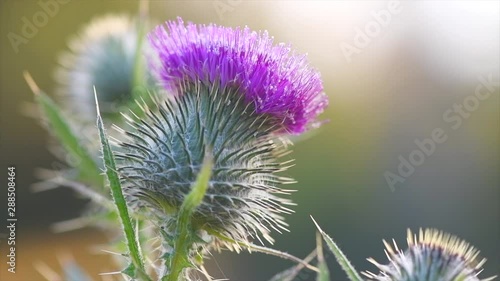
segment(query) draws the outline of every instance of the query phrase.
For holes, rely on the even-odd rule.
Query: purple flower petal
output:
[[[273,115],[279,121],[284,131],[296,134],[304,132],[329,103],[324,91],[319,72],[309,67],[305,55],[299,55],[292,52],[290,46],[285,44],[273,45],[273,39],[265,32],[259,32],[251,31],[248,27],[242,28],[232,28],[213,25],[196,25],[189,22],[186,26],[180,17],[177,21],[169,21],[163,26],[158,26],[149,35],[149,39],[158,56],[159,63],[155,68],[157,76],[166,89],[177,91],[183,83],[188,82],[196,83],[200,82],[208,86],[218,83],[221,88],[236,87],[244,95],[247,102],[254,102],[257,113]]]

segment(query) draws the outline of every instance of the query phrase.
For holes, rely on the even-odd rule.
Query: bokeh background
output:
[[[307,53],[311,64],[321,72],[331,104],[322,117],[330,121],[293,147],[296,165],[286,173],[299,180],[292,198],[298,205],[287,219],[291,232],[276,236],[274,247],[302,257],[315,248],[315,230],[308,215],[312,215],[335,240],[359,270],[376,270],[365,259],[370,256],[385,262],[382,239],[394,239],[404,246],[407,228],[432,227],[453,233],[475,245],[487,259],[484,276],[500,274],[500,229],[499,132],[500,124],[499,75],[500,9],[498,1],[419,1],[391,4],[387,1],[252,1],[221,0],[217,1],[150,1],[150,11],[157,23],[180,16],[186,21],[250,27],[255,30],[268,30],[277,42],[291,43],[300,53]],[[10,32],[22,34],[23,18],[31,19],[42,8],[36,0],[1,0],[0,5],[1,22],[0,77],[1,112],[0,150],[2,187],[7,185],[6,165],[15,165],[17,169],[17,212],[19,217],[17,232],[17,274],[6,272],[6,241],[1,237],[0,280],[43,280],[32,264],[41,260],[59,272],[58,257],[71,255],[98,281],[100,272],[116,271],[108,255],[99,251],[99,244],[106,243],[106,237],[95,228],[58,234],[51,232],[50,224],[78,216],[86,202],[67,188],[34,194],[29,187],[36,182],[35,171],[39,168],[50,168],[56,160],[46,148],[51,137],[36,120],[21,113],[24,104],[32,102],[34,97],[22,78],[23,70],[29,70],[42,89],[51,94],[55,88],[53,76],[57,55],[65,49],[68,38],[84,24],[96,16],[108,13],[136,14],[137,1],[87,0],[61,4],[58,12],[16,51],[7,37]],[[293,264],[262,254],[233,253],[223,252],[212,257],[207,266],[214,277],[235,280],[267,280],[275,273]],[[415,141],[429,138],[435,128],[442,128],[448,137],[411,175],[391,189],[383,175],[388,171],[396,174],[400,155],[406,159],[417,148]],[[456,130],[443,118],[443,114],[473,95],[481,77],[489,79],[495,84],[488,98],[479,102]],[[391,5],[399,8],[384,24],[374,24],[376,17]],[[333,281],[346,279],[332,257],[328,257]],[[2,207],[0,218],[5,223],[6,207]],[[371,33],[364,42],[359,31]],[[345,50],[354,48],[356,52],[346,56]],[[315,280],[311,273],[301,280]],[[2,188],[0,198],[5,198],[7,190]]]

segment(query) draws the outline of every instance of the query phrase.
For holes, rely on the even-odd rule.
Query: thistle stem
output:
[[[163,281],[178,281],[181,273],[185,266],[183,265],[186,261],[188,254],[188,250],[192,244],[188,242],[187,236],[182,236],[175,240],[174,252],[173,256],[167,267],[170,265],[169,274],[162,278]]]
[[[167,260],[167,267],[170,273],[162,278],[162,281],[178,281],[181,274],[184,269],[192,265],[189,259],[189,252],[194,243],[194,231],[191,220],[194,210],[200,205],[208,187],[212,169],[212,162],[211,153],[206,153],[207,156],[204,161],[202,168],[197,177],[197,179],[190,193],[186,197],[180,209],[176,229],[176,238],[174,242],[174,249],[172,258]]]
[[[133,94],[136,99],[142,97],[145,91],[143,88],[139,89],[137,88],[143,86],[145,77],[144,76],[145,69],[143,63],[144,62],[142,49],[144,44],[145,36],[147,32],[146,30],[149,24],[148,18],[149,10],[149,0],[139,0],[139,8],[137,24],[137,48],[134,59],[134,68],[132,80],[132,84]]]

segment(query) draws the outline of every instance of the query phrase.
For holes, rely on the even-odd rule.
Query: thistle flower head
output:
[[[409,230],[407,235],[408,249],[405,251],[399,250],[395,242],[394,247],[384,241],[386,248],[386,253],[390,261],[389,265],[383,265],[370,258],[368,260],[376,266],[380,271],[379,275],[369,272],[363,272],[370,280],[389,281],[481,281],[492,280],[495,278],[480,279],[478,276],[482,270],[482,266],[486,260],[479,258],[479,251],[464,241],[452,235],[433,229],[420,230],[418,236]]]
[[[93,85],[99,93],[99,101],[101,105],[101,110],[104,114],[112,112],[117,104],[131,100],[133,88],[134,68],[138,47],[138,25],[134,20],[124,15],[107,15],[93,20],[80,31],[78,35],[68,42],[69,50],[62,54],[59,59],[60,66],[56,71],[56,79],[59,84],[58,92],[71,110],[85,120],[94,122],[96,114],[93,93]]]
[[[216,93],[216,89],[200,88],[193,92],[188,92],[172,101],[168,101],[151,110],[143,107],[147,116],[146,120],[127,116],[129,125],[138,131],[132,132],[119,129],[127,139],[121,143],[122,152],[116,154],[119,164],[119,172],[126,183],[125,187],[133,205],[139,208],[146,207],[166,220],[174,218],[185,197],[190,191],[207,152],[212,154],[214,165],[208,189],[202,203],[195,212],[194,219],[200,227],[236,241],[246,241],[250,238],[260,240],[261,236],[269,242],[273,241],[270,233],[272,229],[279,231],[287,229],[282,214],[292,212],[285,206],[292,204],[289,200],[278,196],[290,193],[278,185],[294,182],[290,179],[276,174],[287,169],[287,163],[281,163],[277,160],[285,151],[285,144],[270,135],[274,127],[265,116],[256,114],[251,104],[246,104],[236,93],[226,92],[222,95]]]
[[[238,249],[241,242],[256,240],[273,242],[270,232],[286,230],[283,214],[290,213],[291,200],[280,197],[290,192],[280,186],[294,181],[277,173],[285,171],[289,163],[280,163],[279,158],[286,153],[287,141],[284,132],[300,133],[323,109],[327,103],[318,73],[306,66],[305,57],[292,54],[289,48],[283,45],[273,46],[272,41],[266,33],[258,34],[247,29],[235,29],[220,27],[214,25],[198,26],[190,24],[186,27],[180,19],[176,22],[167,22],[167,29],[159,26],[149,35],[152,47],[158,55],[156,73],[164,86],[175,94],[162,101],[157,101],[155,108],[142,107],[142,112],[147,118],[128,117],[128,122],[133,131],[118,129],[126,137],[121,144],[122,152],[117,154],[119,169],[130,202],[136,207],[151,210],[164,221],[175,221],[175,216],[196,179],[206,153],[212,153],[213,163],[212,175],[202,204],[195,210],[193,219],[199,230],[206,231],[216,242],[220,242],[230,248]]]
[[[177,21],[166,22],[166,26],[158,26],[149,36],[151,45],[158,55],[159,62],[155,66],[158,80],[162,82],[165,87],[176,92],[186,84],[201,82],[204,85],[217,85],[221,88],[232,88],[237,89],[239,94],[243,95],[245,103],[252,103],[257,114],[266,114],[273,117],[275,123],[280,124],[279,131],[293,133],[301,133],[308,127],[323,110],[328,102],[323,90],[320,74],[309,66],[305,56],[292,53],[290,46],[283,44],[273,45],[273,39],[265,32],[256,33],[248,28],[232,28],[213,25],[197,25],[189,23],[185,26],[182,20]]]

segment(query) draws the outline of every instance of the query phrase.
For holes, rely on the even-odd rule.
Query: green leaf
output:
[[[123,192],[118,174],[116,171],[116,166],[114,156],[110,146],[100,113],[97,97],[97,94],[94,89],[97,111],[97,124],[102,150],[105,170],[109,183],[113,199],[118,211],[119,216],[122,224],[129,252],[134,268],[130,269],[130,267],[126,269],[126,270],[129,275],[131,270],[135,270],[134,276],[142,280],[150,280],[150,278],[145,274],[144,265],[140,249],[139,242],[136,236]]]
[[[363,281],[363,280],[347,258],[340,249],[330,237],[321,229],[312,216],[311,217],[319,232],[322,236],[329,248],[336,258],[338,262],[342,268],[346,273],[348,277],[351,281]]]
[[[163,277],[162,280],[169,281],[178,281],[184,268],[193,266],[189,260],[189,252],[196,237],[196,235],[192,227],[192,222],[191,218],[196,208],[200,205],[207,190],[212,171],[213,161],[211,157],[211,153],[206,153],[207,156],[204,160],[204,162],[195,182],[189,194],[185,198],[180,208],[176,228],[176,238],[174,243],[174,247],[172,255],[168,261],[169,274]]]
[[[317,275],[316,281],[329,281],[330,279],[330,274],[323,253],[322,238],[320,232],[315,232],[317,233],[316,237],[317,247],[316,252],[317,250],[319,272]]]
[[[80,139],[75,135],[70,126],[66,121],[60,109],[51,98],[44,93],[37,85],[31,76],[28,72],[24,72],[24,78],[35,95],[35,99],[46,118],[55,136],[60,142],[68,153],[80,162],[75,168],[77,168],[79,172],[80,180],[98,187],[103,187],[103,178],[101,174],[101,171],[96,162],[92,159],[91,155],[81,143]]]

